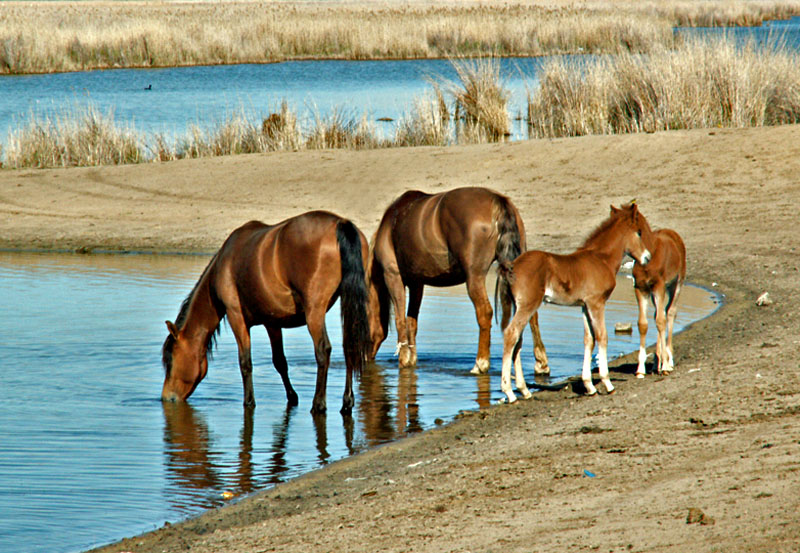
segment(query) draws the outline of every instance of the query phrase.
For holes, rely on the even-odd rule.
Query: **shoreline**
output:
[[[524,219],[530,248],[570,252],[607,213],[609,203],[617,205],[635,197],[652,226],[676,228],[687,244],[689,280],[725,294],[725,302],[712,316],[698,321],[675,337],[676,371],[668,377],[633,378],[634,364],[626,357],[612,364],[617,393],[586,399],[569,389],[535,395],[536,399],[470,412],[443,426],[335,463],[224,508],[101,548],[96,551],[287,551],[529,551],[795,551],[800,533],[800,496],[800,315],[796,292],[800,276],[796,230],[800,201],[800,125],[769,128],[709,129],[620,136],[595,136],[486,145],[362,151],[325,151],[252,155],[117,167],[0,171],[0,248],[89,248],[208,251],[216,248],[231,230],[249,218],[273,222],[309,209],[325,208],[351,218],[369,236],[376,227],[384,207],[405,189],[436,191],[467,185],[488,186],[510,196]],[[775,303],[757,307],[755,299],[767,290]]]

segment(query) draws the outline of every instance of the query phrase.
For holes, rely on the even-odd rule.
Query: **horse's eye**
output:
[[[640,230],[638,230],[637,233],[640,238],[642,235],[642,231]]]

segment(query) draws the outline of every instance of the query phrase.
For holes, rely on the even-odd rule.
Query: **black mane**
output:
[[[216,254],[204,270],[202,274],[191,291],[183,301],[178,314],[174,322],[176,328],[180,330],[185,324],[189,309],[193,299],[200,285],[204,280],[206,276],[216,259]],[[175,339],[169,332],[162,347],[162,361],[165,371],[165,376],[169,378],[172,367],[173,351]],[[220,325],[218,325],[215,331],[210,334],[206,346],[206,355],[209,360],[213,357],[213,350],[216,345],[216,339],[220,332]],[[212,295],[212,302],[216,305],[218,302],[217,298]]]

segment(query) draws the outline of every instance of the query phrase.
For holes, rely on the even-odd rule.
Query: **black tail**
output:
[[[513,262],[522,252],[522,241],[516,217],[516,212],[509,199],[503,196],[497,196],[497,207],[496,222],[499,234],[496,249],[496,259],[498,263],[497,277],[494,300],[496,318],[501,310],[497,310],[499,297],[503,307],[503,322],[507,320],[505,308],[510,305],[513,312],[516,308],[510,288],[510,284],[513,280],[513,273],[512,266]]]
[[[343,220],[337,224],[337,239],[339,246],[342,276],[340,286],[342,328],[344,351],[347,366],[352,368],[356,376],[360,375],[371,345],[367,314],[368,292],[362,254],[362,246],[359,231],[352,222]]]

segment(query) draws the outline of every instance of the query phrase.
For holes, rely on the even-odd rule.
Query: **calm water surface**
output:
[[[223,491],[239,496],[280,482],[369,447],[451,420],[460,410],[473,409],[499,400],[500,330],[493,330],[493,372],[480,378],[469,374],[476,347],[477,323],[463,288],[427,289],[420,321],[418,368],[399,371],[392,355],[395,336],[390,336],[377,359],[356,385],[356,408],[350,421],[337,413],[344,384],[344,368],[337,306],[329,313],[328,328],[334,346],[328,392],[329,416],[315,419],[309,413],[316,372],[310,338],[304,328],[286,331],[285,339],[291,379],[300,397],[300,407],[286,410],[284,390],[271,364],[268,338],[261,328],[253,329],[254,383],[258,407],[252,412],[244,411],[234,336],[224,327],[208,376],[186,405],[162,405],[159,398],[163,375],[159,351],[166,333],[164,320],[173,319],[184,296],[189,292],[209,258],[204,256],[76,255],[0,253],[0,323],[4,329],[0,356],[0,552],[75,552],[155,528],[223,503]],[[579,309],[543,307],[541,324],[556,379],[581,371],[583,326]],[[687,286],[683,296],[677,324],[686,325],[712,311],[716,305],[709,291]],[[609,328],[617,321],[636,321],[631,282],[623,278],[608,307]],[[636,337],[612,335],[610,357],[637,349]],[[533,363],[529,340],[525,352],[529,376]]]

